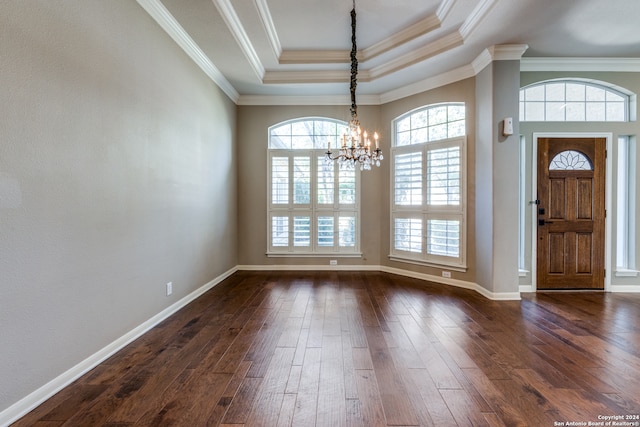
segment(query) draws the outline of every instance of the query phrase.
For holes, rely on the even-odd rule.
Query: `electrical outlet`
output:
[[[172,294],[173,288],[172,282],[168,282],[166,285],[166,295],[169,296]]]
[[[451,272],[449,271],[442,271],[442,277],[447,278],[451,278]]]
[[[337,260],[330,260],[330,265],[336,265],[338,264]]]

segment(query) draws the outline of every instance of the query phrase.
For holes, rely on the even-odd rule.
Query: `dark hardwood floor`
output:
[[[571,422],[597,423],[607,416],[635,417],[640,413],[640,295],[593,293],[526,294],[521,301],[490,301],[474,292],[383,273],[238,272],[72,384],[13,425],[18,426],[206,426],[465,426],[557,426]]]

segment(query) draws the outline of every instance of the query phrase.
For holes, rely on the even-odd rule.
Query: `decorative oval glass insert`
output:
[[[583,154],[577,151],[572,150],[568,150],[557,154],[552,160],[549,167],[549,170],[593,170],[593,167],[589,159]]]

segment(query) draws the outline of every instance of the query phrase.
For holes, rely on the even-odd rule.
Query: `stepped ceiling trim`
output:
[[[404,0],[396,6],[377,0],[358,0],[358,10],[366,21],[359,33],[360,42],[358,79],[361,99],[365,96],[372,105],[387,102],[475,75],[494,60],[521,59],[521,71],[607,71],[640,72],[639,36],[636,22],[632,17],[640,13],[640,3],[635,0],[617,0],[619,4],[604,7],[600,0],[582,0],[579,8],[571,2],[550,2],[541,7],[538,0]],[[191,0],[136,0],[140,5],[211,79],[236,103],[249,105],[302,103],[307,104],[344,104],[344,85],[349,82],[349,51],[338,33],[348,18],[340,0]],[[616,24],[605,37],[600,37],[612,22]]]
[[[496,4],[497,0],[483,0],[474,8],[458,30],[447,34],[411,52],[396,57],[384,63],[370,69],[364,68],[359,71],[359,80],[363,82],[369,82],[401,70],[459,46],[463,44],[465,40],[482,21],[490,10]],[[358,52],[358,60],[364,63],[384,53],[392,51],[419,37],[423,36],[441,27],[443,20],[454,5],[455,0],[443,0],[436,12],[425,17],[388,38]],[[264,73],[262,82],[266,84],[274,83],[283,84],[341,82],[349,81],[349,71],[338,73],[334,71],[303,70],[298,72],[270,70]],[[348,50],[283,50],[278,59],[279,64],[333,64],[350,62]],[[266,29],[273,23],[267,8],[265,12],[260,14]],[[242,28],[229,27],[233,31],[245,32]],[[229,0],[213,0],[217,2],[226,2]],[[280,42],[271,42],[276,44]]]

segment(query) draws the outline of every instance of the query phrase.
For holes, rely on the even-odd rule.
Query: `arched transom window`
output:
[[[621,88],[615,88],[603,82],[576,80],[549,80],[524,87],[520,91],[520,121],[575,121],[580,122],[629,121],[629,105],[630,95]]]

